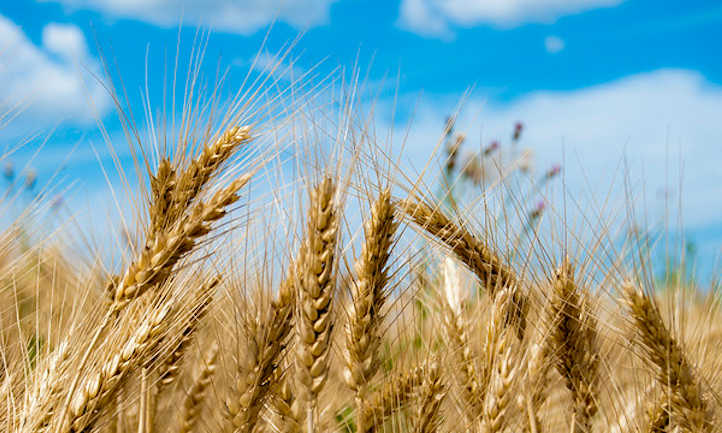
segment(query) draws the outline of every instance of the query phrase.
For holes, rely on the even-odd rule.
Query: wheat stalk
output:
[[[598,386],[600,356],[598,352],[596,322],[588,302],[583,298],[584,293],[579,291],[575,282],[573,268],[570,262],[567,259],[557,272],[552,288],[550,307],[550,313],[553,318],[552,343],[555,348],[557,370],[564,379],[573,399],[574,419],[573,432],[578,433],[588,433],[591,429],[591,420],[597,411],[596,395]]]
[[[298,268],[298,313],[295,320],[297,341],[296,348],[296,374],[299,384],[299,396],[306,406],[308,433],[314,432],[317,397],[328,376],[331,331],[333,327],[332,310],[332,298],[335,287],[335,258],[338,233],[338,218],[335,200],[336,188],[331,177],[327,177],[311,191],[307,221],[307,231]]]
[[[469,327],[461,308],[460,280],[458,274],[458,270],[454,261],[451,257],[447,257],[443,264],[443,277],[444,299],[442,310],[444,326],[448,340],[451,344],[459,366],[458,374],[462,389],[462,395],[468,407],[467,414],[470,422],[474,421],[482,410],[486,386],[482,382],[476,367],[467,331]]]
[[[86,376],[72,397],[69,409],[64,416],[57,420],[56,432],[65,433],[83,432],[90,428],[96,420],[101,409],[112,401],[123,380],[131,369],[143,364],[143,358],[163,337],[164,332],[168,329],[168,317],[171,310],[171,304],[166,304],[161,308],[147,316],[123,343],[111,348],[105,362]]]
[[[216,364],[218,352],[218,345],[214,343],[207,352],[200,370],[186,396],[181,414],[178,433],[189,433],[193,431],[198,421],[198,418],[202,408],[202,404],[205,398],[207,389],[210,384],[216,369]]]
[[[433,360],[425,369],[423,381],[420,387],[419,396],[419,401],[415,416],[414,433],[431,433],[436,432],[441,423],[440,414],[440,408],[446,394],[446,389],[441,376],[441,370],[438,361]]]
[[[213,299],[213,292],[220,281],[220,276],[216,276],[202,285],[195,298],[193,303],[194,307],[189,317],[185,326],[180,333],[180,339],[176,344],[175,348],[170,352],[161,365],[158,370],[159,388],[171,384],[175,379],[179,373],[184,356],[190,346],[200,324],[208,312],[211,303]]]
[[[453,222],[441,211],[420,200],[407,199],[401,201],[398,206],[412,221],[451,250],[461,262],[465,264],[479,279],[492,298],[501,288],[510,287],[514,289],[512,294],[514,307],[511,316],[507,317],[507,322],[513,322],[518,330],[518,336],[522,338],[526,325],[526,317],[528,309],[528,302],[512,270],[507,266],[503,264],[502,259],[474,235],[463,227]]]
[[[709,411],[702,395],[702,391],[696,379],[691,366],[681,346],[670,333],[665,325],[658,308],[650,296],[630,282],[625,282],[622,286],[625,302],[635,323],[640,342],[650,363],[656,368],[658,382],[669,394],[669,408],[662,404],[656,412],[663,415],[653,414],[651,424],[659,424],[664,417],[663,413],[669,413],[669,423],[690,432],[712,432],[712,426]]]
[[[114,297],[111,309],[116,311],[121,309],[131,300],[141,295],[150,288],[161,284],[168,278],[177,262],[187,254],[193,250],[198,239],[207,234],[211,229],[210,224],[222,218],[227,213],[225,209],[239,199],[237,192],[251,179],[251,174],[245,174],[237,179],[228,186],[215,193],[207,203],[198,203],[190,214],[179,221],[170,232],[158,234],[153,245],[143,250],[137,259],[129,265],[114,292]]]
[[[259,415],[271,388],[273,378],[278,368],[282,353],[287,343],[287,338],[292,328],[292,318],[294,297],[292,283],[286,279],[280,286],[278,300],[273,302],[265,317],[255,317],[247,324],[249,349],[245,368],[240,369],[237,387],[239,397],[227,402],[228,415],[237,433],[250,433],[257,424]]]
[[[488,387],[485,396],[481,420],[481,431],[485,433],[495,433],[503,431],[506,424],[508,407],[512,396],[510,390],[517,371],[515,355],[512,347],[515,340],[510,331],[503,326],[503,322],[511,305],[511,297],[509,289],[501,289],[493,305],[489,322],[485,349],[487,356],[484,383]]]
[[[371,209],[371,217],[364,226],[365,240],[360,257],[356,265],[357,280],[351,284],[352,300],[346,331],[346,341],[344,377],[347,384],[356,394],[357,414],[362,413],[365,403],[368,383],[376,373],[380,362],[377,351],[381,341],[379,328],[383,320],[382,310],[387,296],[385,289],[389,279],[387,265],[397,224],[394,220],[394,210],[391,203],[391,195],[388,189],[381,192]],[[362,431],[367,429],[363,426],[361,417],[357,417],[357,428]]]

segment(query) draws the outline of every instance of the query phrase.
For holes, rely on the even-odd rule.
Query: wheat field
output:
[[[180,119],[161,119],[153,143],[129,133],[136,169],[123,175],[131,206],[114,241],[96,249],[82,243],[71,226],[40,242],[27,236],[18,222],[4,232],[0,254],[2,308],[0,318],[0,425],[3,432],[113,432],[117,433],[254,432],[707,432],[722,431],[722,327],[716,290],[681,278],[655,279],[655,263],[640,245],[616,242],[612,223],[592,219],[588,225],[573,225],[560,213],[540,206],[527,213],[528,197],[516,190],[513,180],[527,173],[526,154],[500,156],[494,145],[469,160],[458,158],[465,137],[453,129],[453,116],[440,134],[438,152],[422,173],[405,172],[394,147],[369,125],[372,117],[353,101],[353,83],[331,104],[326,102],[324,81],[302,80],[281,88],[271,74],[245,84],[226,104],[193,88],[184,99]],[[559,180],[557,167],[545,175],[543,182]],[[512,141],[520,141],[522,125],[514,127]]]

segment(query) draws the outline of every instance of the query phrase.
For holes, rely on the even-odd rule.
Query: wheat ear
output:
[[[458,373],[458,379],[462,388],[462,396],[469,409],[467,413],[470,423],[474,421],[482,410],[486,388],[480,381],[480,377],[476,367],[467,331],[469,327],[461,308],[461,301],[459,292],[461,289],[457,266],[451,257],[447,257],[443,264],[443,282],[444,294],[442,306],[443,322],[447,337],[451,345],[459,366]]]
[[[380,389],[370,396],[368,404],[364,406],[361,415],[363,420],[362,425],[366,427],[365,431],[357,429],[357,433],[369,433],[377,431],[377,427],[383,424],[384,420],[388,417],[396,410],[403,407],[412,399],[415,389],[422,384],[426,373],[422,367],[417,367],[409,371],[400,373],[383,383]]]
[[[670,424],[674,425],[678,424],[684,430],[691,432],[708,432],[713,430],[707,405],[702,396],[702,391],[696,379],[691,366],[682,348],[667,329],[657,306],[650,296],[631,282],[625,282],[622,286],[625,302],[635,323],[640,343],[644,350],[647,358],[656,369],[658,382],[669,395],[669,408],[659,407],[670,414],[669,419]],[[652,425],[657,422],[653,418]]]
[[[233,126],[227,130],[213,143],[204,147],[200,155],[190,163],[188,167],[179,175],[172,196],[172,204],[168,210],[166,221],[171,224],[182,217],[188,207],[195,199],[204,187],[239,147],[251,140],[250,127],[246,126],[241,127]]]
[[[573,432],[578,433],[588,433],[591,428],[591,420],[597,411],[597,403],[596,399],[599,377],[598,371],[600,358],[597,345],[597,325],[589,304],[583,297],[584,293],[579,291],[575,282],[572,264],[567,260],[558,270],[553,285],[550,306],[554,324],[551,337],[555,350],[557,370],[564,379],[573,399],[574,419]]]
[[[289,370],[282,372],[278,368],[274,375],[274,380],[272,381],[274,392],[273,398],[271,400],[273,412],[277,417],[276,425],[274,425],[274,430],[283,433],[301,433],[299,410],[298,403],[291,385]]]
[[[328,376],[331,331],[333,327],[332,312],[332,298],[335,287],[336,272],[335,274],[336,248],[338,233],[338,218],[335,200],[336,188],[331,177],[327,177],[311,191],[307,223],[307,231],[298,268],[298,313],[295,320],[297,337],[296,352],[296,373],[299,383],[299,395],[306,406],[308,433],[314,432],[317,397]]]
[[[442,380],[441,371],[438,361],[434,360],[426,367],[423,382],[420,387],[419,393],[419,401],[415,415],[415,420],[414,433],[431,433],[436,432],[441,422],[440,415],[440,408],[446,394],[446,388]]]
[[[176,231],[175,235],[180,234],[175,226],[184,218],[188,209],[194,205],[194,200],[222,166],[232,156],[235,150],[241,145],[251,140],[249,126],[237,127],[235,126],[228,129],[215,143],[205,146],[198,158],[191,161],[190,166],[178,174],[167,157],[161,158],[155,175],[151,175],[151,198],[149,204],[150,223],[147,232],[143,254],[150,250],[158,253],[157,246],[159,238],[164,238],[164,236],[169,230]],[[119,297],[116,292],[128,283],[126,274],[122,279],[116,276],[111,277],[107,287],[109,298],[113,301],[114,306],[122,305],[117,303]],[[161,244],[168,239],[160,239]]]
[[[400,202],[399,207],[414,223],[447,246],[457,257],[464,264],[479,278],[484,286],[493,298],[498,289],[515,284],[515,278],[513,272],[503,264],[500,258],[475,236],[464,228],[454,223],[442,212],[421,201],[409,199]]]
[[[444,213],[424,202],[413,199],[401,200],[398,206],[413,222],[449,248],[478,278],[493,299],[498,290],[504,287],[513,287],[512,299],[514,307],[512,316],[507,318],[507,322],[513,322],[518,330],[518,336],[522,338],[526,327],[526,318],[528,307],[526,296],[521,290],[518,282],[512,270],[507,266],[503,264],[502,259],[474,235],[463,227],[454,223]]]
[[[218,352],[218,345],[214,343],[207,352],[199,373],[196,377],[184,400],[178,433],[189,433],[194,430],[196,424],[206,395],[206,391],[211,382],[216,369],[216,364]]]
[[[65,419],[59,420],[59,433],[71,433],[88,431],[96,420],[100,409],[111,402],[125,377],[131,369],[142,364],[146,353],[153,349],[163,337],[164,332],[168,329],[168,316],[171,309],[169,304],[165,304],[162,308],[149,315],[133,332],[124,344],[113,347],[105,363],[86,376],[72,397],[70,407],[66,414]]]
[[[670,409],[667,396],[663,396],[654,405],[650,407],[647,414],[648,416],[648,423],[644,431],[647,433],[664,433],[669,431],[670,423]]]
[[[522,411],[526,413],[528,424],[525,431],[529,433],[542,433],[541,419],[539,417],[539,412],[546,399],[546,390],[548,383],[548,376],[551,365],[549,351],[550,353],[549,343],[550,339],[548,335],[542,334],[541,341],[530,344],[528,355],[526,383],[526,388],[520,396],[520,404]]]
[[[149,231],[149,239],[153,238],[155,234],[164,231],[167,226],[170,222],[169,217],[170,211],[173,206],[173,196],[177,181],[176,171],[167,157],[163,157],[159,163],[156,174],[151,176],[150,180],[151,192],[151,200],[149,204],[149,214],[150,218]],[[147,243],[152,245],[152,241]]]
[[[207,203],[199,202],[190,214],[178,221],[174,228],[168,232],[158,234],[153,245],[144,249],[136,260],[129,265],[118,286],[114,291],[113,310],[119,310],[132,299],[141,295],[150,288],[160,284],[166,280],[179,260],[193,250],[199,238],[207,234],[211,229],[210,225],[224,216],[226,212],[226,208],[238,200],[237,192],[250,180],[251,174],[247,174],[238,178],[227,187],[216,192]]]
[[[500,290],[494,302],[487,330],[487,336],[485,349],[487,356],[487,367],[484,374],[484,382],[488,389],[485,393],[484,405],[482,410],[481,431],[485,433],[495,433],[503,431],[506,425],[508,407],[511,400],[511,386],[518,370],[513,345],[516,341],[510,330],[504,326],[504,321],[511,306],[511,296],[509,288]]]
[[[364,226],[365,241],[356,268],[357,279],[351,286],[352,300],[346,331],[345,370],[344,374],[346,383],[355,393],[357,411],[357,427],[361,432],[365,429],[361,415],[365,403],[368,383],[376,373],[379,366],[378,349],[381,339],[379,328],[383,320],[382,310],[387,297],[386,288],[389,279],[387,266],[394,234],[398,225],[394,218],[394,211],[391,201],[390,190],[383,190],[371,209],[371,217]]]
[[[241,369],[237,385],[238,398],[227,402],[228,414],[237,433],[249,433],[253,430],[257,423],[259,415],[269,393],[274,375],[279,367],[282,352],[286,346],[288,337],[292,328],[292,318],[294,297],[292,283],[286,279],[281,285],[278,299],[272,303],[265,318],[255,318],[248,324],[249,334],[249,348],[245,367]]]
[[[213,292],[220,281],[220,277],[216,276],[203,284],[195,297],[193,304],[195,306],[191,312],[186,324],[181,333],[180,341],[177,342],[175,347],[165,359],[158,371],[159,385],[159,389],[170,384],[176,379],[181,368],[184,356],[192,342],[193,338],[210,307],[213,297]]]
[[[30,425],[32,431],[41,431],[47,427],[55,412],[55,408],[51,404],[49,408],[47,402],[55,402],[61,398],[62,384],[61,378],[63,369],[67,367],[66,363],[70,355],[69,344],[68,340],[64,339],[53,352],[46,365],[45,368],[38,370],[42,372],[36,379],[34,383],[36,387],[30,396],[26,411],[25,423]]]

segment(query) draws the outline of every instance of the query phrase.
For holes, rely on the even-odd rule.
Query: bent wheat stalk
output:
[[[505,287],[512,287],[513,308],[511,315],[507,317],[506,322],[512,323],[517,327],[518,337],[522,339],[526,326],[526,317],[528,309],[528,300],[512,270],[502,262],[502,259],[474,235],[463,227],[453,222],[441,211],[420,200],[412,199],[407,199],[399,202],[398,206],[414,223],[443,244],[453,252],[461,262],[465,264],[477,277],[493,299],[498,291]]]

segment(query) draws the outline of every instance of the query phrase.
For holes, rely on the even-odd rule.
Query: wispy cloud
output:
[[[250,34],[269,24],[276,19],[286,22],[298,28],[306,28],[325,23],[328,19],[330,6],[337,0],[248,0],[244,1],[226,0],[149,0],[139,1],[117,0],[43,0],[61,3],[69,7],[96,10],[112,17],[134,19],[165,27],[173,27],[182,22],[193,25],[209,26],[216,30],[242,34]]]
[[[555,54],[560,52],[564,50],[565,46],[564,40],[556,36],[547,36],[544,41],[545,48],[547,52],[551,54]]]
[[[402,0],[400,11],[399,24],[404,28],[421,35],[448,38],[452,35],[454,26],[469,27],[481,24],[487,24],[503,27],[510,27],[529,22],[552,22],[562,16],[573,14],[596,8],[615,6],[624,0],[487,0],[483,1],[473,0]]]

